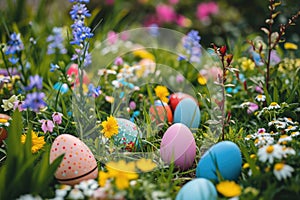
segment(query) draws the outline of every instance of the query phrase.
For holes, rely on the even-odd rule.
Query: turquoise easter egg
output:
[[[137,144],[138,136],[141,134],[139,129],[138,129],[137,125],[129,120],[122,118],[116,118],[118,125],[118,134],[114,136],[114,141],[117,143],[126,145],[127,144],[133,144],[131,143]]]
[[[218,181],[217,170],[218,170],[220,174],[224,179],[229,180],[237,180],[241,172],[242,163],[242,159],[241,152],[238,146],[234,143],[230,141],[222,141],[212,146],[201,158],[197,166],[196,173],[196,177],[201,178],[205,178],[211,180]]]
[[[195,101],[189,98],[184,98],[186,99],[181,100],[176,107],[173,118],[174,118],[173,122],[176,123],[180,123],[184,124],[191,129],[195,129],[198,128],[200,123],[201,117],[199,106],[197,105]]]
[[[217,198],[217,192],[215,187],[212,182],[206,179],[202,178],[197,178],[191,181],[190,181],[183,186],[177,195],[175,200],[216,200]]]

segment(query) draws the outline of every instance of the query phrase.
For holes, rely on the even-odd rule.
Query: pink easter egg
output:
[[[60,165],[55,173],[55,177],[60,183],[70,185],[74,185],[79,183],[84,180],[93,179],[97,178],[98,172],[98,168],[97,163],[94,156],[90,150],[81,140],[74,136],[67,134],[62,134],[57,137],[54,141],[51,147],[50,154],[50,164],[60,155],[64,154],[64,157]]]
[[[164,133],[160,146],[160,154],[163,161],[169,164],[174,161],[175,166],[182,170],[185,170],[191,167],[194,161],[196,154],[196,145],[194,137],[192,133],[189,128],[185,125],[180,123],[176,123],[169,127],[165,133]]]

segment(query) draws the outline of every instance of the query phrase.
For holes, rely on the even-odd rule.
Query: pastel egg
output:
[[[192,166],[193,163],[196,155],[196,145],[194,137],[192,133],[189,128],[185,125],[180,123],[176,123],[169,127],[164,134],[160,145],[160,154],[163,161],[169,164],[174,161],[175,166],[182,170],[185,170]]]
[[[238,146],[234,143],[230,141],[222,141],[212,146],[201,158],[198,164],[196,171],[196,177],[202,178],[206,178],[210,180],[218,181],[217,170],[218,170],[221,176],[226,180],[237,180],[241,172],[242,163],[242,159],[241,152]]]
[[[84,180],[93,179],[97,178],[98,172],[98,168],[97,163],[94,156],[90,150],[81,140],[74,136],[67,134],[62,134],[57,137],[52,144],[50,152],[50,164],[60,155],[64,154],[64,157],[60,165],[55,173],[55,176],[58,181],[63,184],[74,185]]]
[[[176,92],[178,93],[174,93],[170,95],[169,103],[172,110],[175,111],[175,110],[177,106],[180,101],[186,98],[189,98],[193,100],[193,102],[194,100],[196,104],[198,104],[197,100],[195,98],[188,94],[180,92]]]
[[[174,122],[173,121],[173,116],[172,111],[168,104],[164,103],[163,103],[160,101],[155,101],[155,104],[150,107],[149,112],[151,119],[151,121],[155,121],[157,125],[165,122],[168,121],[170,123]]]
[[[194,129],[198,128],[201,120],[201,116],[199,107],[195,102],[195,101],[189,98],[184,98],[186,99],[181,100],[177,106],[174,112],[174,123],[182,123],[186,125],[188,127],[192,129]]]
[[[140,133],[139,129],[138,129],[137,125],[129,120],[122,118],[116,118],[118,125],[118,134],[114,136],[114,141],[117,143],[122,144],[126,144],[137,143],[138,137]]]
[[[187,183],[182,187],[177,195],[175,200],[216,200],[218,195],[215,187],[212,182],[206,179],[202,178],[197,178]]]

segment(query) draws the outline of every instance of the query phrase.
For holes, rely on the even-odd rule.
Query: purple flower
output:
[[[80,59],[78,60],[81,61],[83,60],[84,57],[84,61],[83,66],[85,66],[86,67],[90,65],[92,61],[91,54],[87,52],[85,52],[85,54],[83,49],[77,49],[79,48],[75,49],[75,55],[74,53],[71,59],[72,61]]]
[[[53,132],[54,125],[52,121],[50,120],[40,120],[40,123],[42,123],[42,126],[41,127],[44,133],[46,133],[48,130],[50,133]]]
[[[24,110],[24,108],[22,107],[24,103],[24,101],[20,101],[18,100],[13,103],[14,105],[13,109],[16,110],[17,108],[20,112]]]
[[[58,112],[54,112],[52,115],[52,119],[54,123],[58,124],[58,125],[62,123],[62,118],[63,114]]]
[[[70,13],[72,20],[84,20],[85,17],[90,17],[91,15],[85,4],[75,4],[70,12]]]
[[[24,49],[24,46],[22,41],[20,37],[20,34],[12,33],[10,36],[10,41],[9,39],[7,49],[5,53],[7,54],[5,55],[16,54],[14,53],[19,52]]]
[[[93,33],[91,33],[91,29],[90,28],[85,26],[84,23],[80,20],[76,20],[71,26],[72,29],[73,39],[70,43],[73,45],[75,44],[78,45],[82,44],[87,38],[91,38],[93,37]]]
[[[250,114],[254,112],[259,108],[257,104],[250,102],[248,106],[247,113]]]
[[[133,101],[132,100],[129,104],[129,108],[132,110],[134,110],[136,107],[136,103]]]
[[[75,3],[73,2],[78,3],[89,3],[89,0],[70,0],[71,3]]]
[[[184,76],[180,74],[176,76],[176,82],[178,83],[182,83],[184,80]]]
[[[47,42],[49,42],[47,50],[47,54],[55,54],[57,49],[60,54],[66,54],[67,52],[66,48],[65,48],[63,43],[64,41],[62,33],[62,28],[54,27],[52,31],[53,34],[49,36],[48,35]]]
[[[200,62],[200,56],[202,55],[200,42],[201,38],[198,34],[198,31],[192,30],[183,38],[183,47],[184,47],[186,51],[189,56],[189,61],[192,62]]]
[[[102,92],[100,89],[102,88],[99,86],[95,88],[93,84],[92,83],[88,85],[88,94],[89,96],[98,97]]]
[[[31,93],[27,94],[26,98],[23,105],[22,106],[23,109],[27,109],[28,108],[34,111],[34,112],[38,112],[39,110],[47,105],[43,99],[45,98],[45,94],[42,92],[33,92],[35,93]]]
[[[272,50],[271,53],[270,58],[270,62],[272,66],[276,65],[281,62],[281,60],[277,52],[278,51]]]
[[[122,58],[121,57],[117,57],[114,62],[115,65],[119,66],[123,65],[124,62]]]
[[[42,88],[42,86],[43,78],[38,75],[34,75],[36,76],[30,76],[29,78],[30,82],[29,86],[28,86],[25,88],[27,91],[33,89],[35,87],[39,90],[43,89]]]

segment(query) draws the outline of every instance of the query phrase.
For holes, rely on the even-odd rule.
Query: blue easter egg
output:
[[[176,197],[176,200],[216,200],[217,198],[217,192],[215,187],[212,182],[206,179],[202,178],[197,178],[191,181],[190,181],[183,186],[179,192]]]
[[[199,106],[195,103],[195,101],[189,98],[185,98],[179,102],[174,112],[174,118],[173,122],[176,123],[180,123],[184,124],[191,129],[195,129],[198,128],[200,123],[201,117]]]
[[[198,164],[196,171],[196,177],[200,178],[204,178],[218,182],[217,171],[218,170],[220,174],[224,179],[229,180],[237,180],[241,172],[242,163],[242,159],[241,152],[238,146],[234,143],[230,141],[223,141],[216,144],[209,149],[201,158]]]
[[[122,118],[116,118],[118,125],[118,134],[114,136],[114,141],[120,144],[128,144],[131,142],[137,144],[138,136],[141,134],[136,124],[132,122],[129,120]]]

